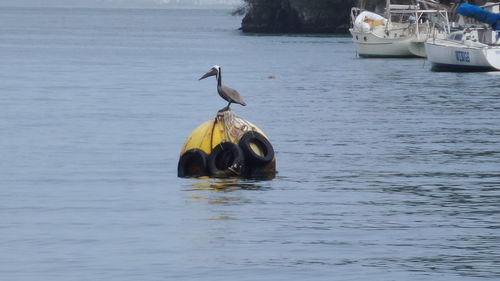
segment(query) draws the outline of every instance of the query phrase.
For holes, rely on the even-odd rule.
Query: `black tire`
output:
[[[252,166],[260,167],[265,165],[272,161],[274,157],[274,150],[270,142],[261,134],[257,132],[253,131],[249,131],[242,136],[239,142],[239,145],[243,152],[246,160]],[[253,146],[262,152],[262,155],[256,153],[252,146]]]
[[[209,156],[207,165],[209,174],[215,177],[225,177],[237,175],[240,175],[244,165],[244,157],[243,153],[239,147],[235,144],[231,142],[223,142],[218,145],[215,148]]]
[[[206,176],[208,175],[207,166],[207,161],[208,157],[206,153],[199,149],[192,149],[185,152],[180,158],[178,164],[178,177],[195,177]]]

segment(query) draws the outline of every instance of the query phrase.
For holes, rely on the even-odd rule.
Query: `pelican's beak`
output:
[[[217,69],[215,68],[213,68],[211,69],[200,78],[198,79],[201,80],[208,77],[213,76],[217,74]]]

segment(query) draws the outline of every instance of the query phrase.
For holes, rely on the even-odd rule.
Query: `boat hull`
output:
[[[420,57],[420,56],[410,51],[410,46],[412,43],[412,39],[408,37],[392,38],[383,38],[376,35],[370,32],[360,32],[350,29],[351,34],[356,47],[357,52],[359,56],[364,57]]]
[[[410,52],[416,56],[423,58],[427,57],[426,51],[425,50],[425,46],[424,42],[413,41],[412,39],[412,41],[408,47]]]
[[[432,66],[432,70],[439,71],[493,71],[500,70],[500,48],[493,48],[485,47],[481,48],[475,47],[470,47],[463,44],[456,43],[437,40],[428,40],[425,44],[426,51],[428,59]]]

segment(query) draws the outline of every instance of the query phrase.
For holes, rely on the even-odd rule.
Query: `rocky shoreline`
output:
[[[261,33],[344,33],[348,32],[349,24],[349,10],[355,4],[355,0],[338,1],[333,5],[327,1],[299,1],[291,0],[267,1],[251,1],[247,8],[246,13],[242,21],[241,28],[242,32]]]

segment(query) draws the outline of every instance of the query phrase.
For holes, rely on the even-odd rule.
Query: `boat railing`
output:
[[[420,9],[419,5],[413,5],[395,4],[390,4],[389,6],[389,10],[393,11],[394,10],[418,10]]]
[[[450,32],[450,28],[448,14],[447,10],[426,9],[424,10],[400,10],[392,12],[392,15],[412,15],[408,18],[412,18],[413,22],[415,23],[414,28],[415,28],[414,32],[418,37],[422,33],[427,33],[428,37],[430,33],[429,31],[430,25],[427,25],[423,28],[427,28],[424,30],[420,30],[423,23],[423,19],[426,19],[425,23],[430,20],[434,28],[436,27],[445,32],[448,33]],[[424,17],[425,14],[428,17]]]
[[[351,17],[350,27],[353,28],[354,26],[355,21],[357,17],[363,10],[357,7],[353,7],[351,8],[350,19]]]

